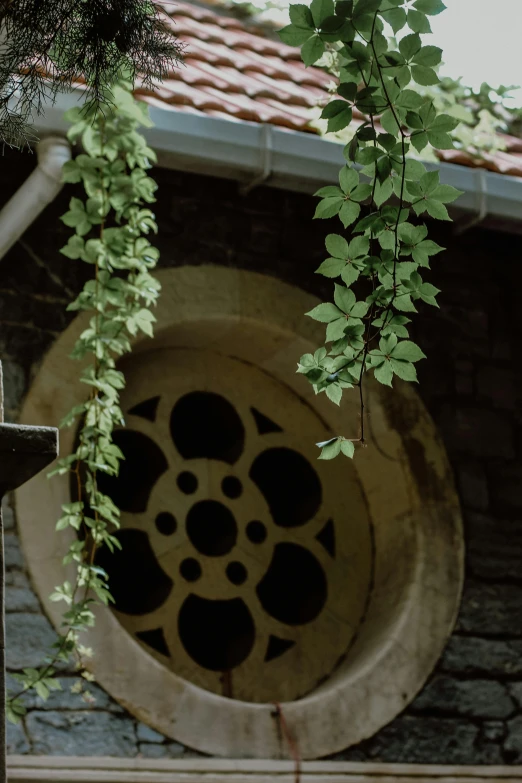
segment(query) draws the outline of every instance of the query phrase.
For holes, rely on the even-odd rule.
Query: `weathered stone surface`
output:
[[[6,723],[6,749],[8,754],[26,754],[30,752],[30,748],[24,728],[22,724],[13,724],[8,721]]]
[[[22,485],[48,465],[55,459],[58,453],[58,430],[52,427],[28,426],[16,424],[0,423],[0,488],[4,494],[7,490],[12,490]]]
[[[492,506],[500,512],[514,510],[522,510],[522,466],[518,464],[510,464],[497,467],[493,466],[489,468],[490,478],[490,487],[492,498]]]
[[[501,721],[485,721],[482,726],[482,737],[489,742],[501,742],[505,737],[507,729],[505,723]]]
[[[40,608],[38,601],[34,593],[30,588],[10,586],[7,586],[5,596],[5,612],[38,612]]]
[[[461,453],[478,457],[499,457],[509,459],[515,457],[513,431],[507,417],[503,413],[476,408],[458,408],[453,405],[445,405],[438,419],[438,423],[449,451],[453,453]]]
[[[20,569],[24,567],[24,559],[20,548],[18,536],[15,533],[11,532],[5,534],[4,543],[4,548],[5,566],[6,570],[13,568]]]
[[[35,692],[31,691],[24,695],[23,702],[27,709],[32,709],[48,711],[59,710],[72,710],[76,711],[85,710],[96,711],[105,710],[115,713],[124,714],[123,708],[116,702],[100,687],[94,683],[87,683],[82,680],[83,684],[94,699],[94,701],[85,702],[80,694],[71,691],[71,687],[79,679],[73,676],[59,677],[62,690],[52,690],[46,702],[38,697]]]
[[[454,635],[449,641],[439,666],[445,672],[491,676],[522,675],[522,640],[501,641]]]
[[[462,600],[461,609],[457,624],[457,630],[483,636],[501,634],[506,634],[510,636],[522,635],[522,586],[515,585],[482,584],[476,581],[470,581],[465,586]]]
[[[519,707],[522,707],[522,682],[512,682],[508,684],[508,689],[511,696]]]
[[[412,716],[401,716],[371,739],[359,746],[370,760],[394,763],[475,764],[476,756],[475,742],[478,736],[479,729],[471,723],[463,720],[430,717],[422,719]],[[336,759],[353,758],[355,749],[336,755]]]
[[[509,763],[518,764],[522,762],[522,715],[519,715],[507,723],[507,737],[504,744],[505,756],[506,760]]]
[[[87,710],[79,712],[46,712],[38,711],[30,712],[26,718],[27,731],[35,753],[57,756],[63,755],[94,756],[100,755],[111,756],[135,756],[137,752],[136,736],[132,719],[107,713]]]
[[[468,360],[457,360],[455,363],[456,376],[455,377],[455,390],[458,395],[463,396],[471,396],[474,390],[473,369],[473,363]]]
[[[507,520],[496,518],[476,512],[467,512],[465,516],[467,549],[467,564],[472,576],[493,580],[500,577],[510,577],[514,579],[522,578],[522,515],[519,521],[511,519]]]
[[[184,746],[176,742],[170,742],[162,744],[142,742],[139,746],[139,755],[140,755],[146,758],[178,758],[186,754],[186,750]],[[193,754],[200,758],[202,754]]]
[[[410,711],[424,711],[433,714],[440,714],[466,716],[477,718],[508,718],[514,711],[515,705],[504,685],[491,680],[460,680],[444,675],[438,675],[433,678],[410,706]]]
[[[502,745],[494,742],[481,742],[479,741],[476,746],[473,764],[478,765],[504,765],[504,754]]]
[[[143,723],[139,723],[137,727],[137,738],[139,742],[148,743],[162,743],[165,741],[165,737],[161,734]]]
[[[16,570],[12,569],[12,570],[6,572],[6,585],[21,588],[31,589],[30,586],[29,581],[24,571]]]
[[[4,388],[4,405],[6,410],[14,411],[19,407],[25,388],[26,382],[25,373],[22,367],[15,362],[7,360],[2,360],[2,368]]]
[[[204,754],[197,753],[196,751],[192,751],[187,754],[184,746],[179,743],[175,742],[168,742],[167,747],[168,753],[170,758],[174,758],[179,757],[183,755],[191,755],[195,757],[204,757]]]
[[[156,759],[161,758],[168,758],[169,756],[167,746],[162,744],[144,743],[140,743],[138,747],[138,755],[147,758],[152,758]]]
[[[46,618],[42,615],[21,613],[13,613],[6,616],[6,658],[7,668],[13,670],[19,670],[25,667],[36,667],[41,664],[43,656],[57,638]]]
[[[4,497],[2,504],[2,516],[4,531],[9,531],[15,528],[15,518],[14,511],[8,501],[7,497]]]
[[[489,501],[489,495],[486,474],[478,462],[460,464],[457,470],[457,477],[459,493],[464,508],[479,510],[483,510],[487,509]]]
[[[481,366],[477,373],[477,395],[478,399],[482,398],[492,403],[495,407],[508,410],[516,410],[517,402],[513,378],[513,373],[508,370],[493,366]]]

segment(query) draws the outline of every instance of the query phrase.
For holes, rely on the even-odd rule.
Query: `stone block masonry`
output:
[[[452,463],[464,514],[467,546],[467,573],[459,619],[454,633],[429,683],[404,713],[367,742],[336,755],[336,759],[431,764],[522,764],[522,408],[521,404],[522,372],[518,356],[522,330],[518,293],[522,288],[522,237],[477,228],[456,236],[450,228],[430,227],[434,239],[449,250],[433,260],[431,281],[441,289],[440,310],[421,306],[413,334],[429,358],[419,364],[419,391],[440,431]],[[262,187],[240,197],[236,184],[213,178],[158,170],[159,200],[155,208],[160,227],[158,239],[162,266],[210,263],[249,269],[277,277],[325,298],[331,295],[331,282],[313,274],[324,257],[324,235],[339,228],[335,221],[312,221],[314,199]],[[73,191],[66,190],[4,259],[0,299],[0,350],[4,363],[8,420],[16,420],[20,404],[46,350],[71,316],[63,311],[89,271],[58,254],[69,232],[58,220]],[[91,687],[96,702],[89,707],[70,691],[75,672],[61,672],[63,688],[45,703],[33,696],[27,700],[28,713],[21,725],[8,728],[9,753],[142,756],[150,758],[172,758],[193,753],[136,721],[99,688]],[[8,665],[12,672],[37,664],[53,633],[32,590],[17,540],[15,515],[6,508]],[[3,159],[16,181],[16,158],[8,153]],[[502,277],[494,260],[502,257]]]

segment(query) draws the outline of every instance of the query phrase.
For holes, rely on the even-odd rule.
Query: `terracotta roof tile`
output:
[[[304,67],[298,50],[265,36],[259,31],[234,18],[203,7],[184,2],[165,0],[156,0],[166,13],[169,21],[179,38],[186,46],[184,67],[178,69],[152,94],[144,88],[138,88],[135,92],[151,105],[204,115],[271,124],[290,130],[315,132],[309,125],[310,109],[325,102],[332,79],[320,69]],[[441,151],[438,156],[445,161],[522,177],[522,140],[501,134],[507,150],[476,158],[460,150]],[[356,112],[354,122],[361,121]]]

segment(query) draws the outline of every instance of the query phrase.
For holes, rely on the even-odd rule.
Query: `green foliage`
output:
[[[76,533],[63,561],[65,565],[74,564],[76,572],[75,582],[66,581],[55,588],[50,600],[65,603],[61,633],[46,661],[39,669],[27,669],[15,676],[20,684],[20,692],[7,698],[9,719],[16,721],[25,713],[23,694],[32,688],[44,700],[52,690],[60,687],[55,675],[56,664],[74,657],[85,681],[93,678],[84,668],[84,661],[92,652],[78,643],[81,632],[94,624],[93,603],[108,604],[112,600],[105,572],[95,564],[95,550],[105,545],[112,551],[121,545],[113,533],[119,526],[119,511],[110,498],[99,490],[97,476],[101,473],[117,475],[123,454],[112,439],[113,428],[124,422],[118,395],[125,385],[124,375],[116,368],[115,359],[131,350],[131,339],[141,333],[152,336],[155,317],[149,308],[156,303],[161,285],[151,274],[160,255],[147,236],[157,230],[153,212],[146,206],[154,202],[155,182],[145,173],[156,156],[137,129],[141,125],[151,125],[145,107],[133,100],[129,84],[119,83],[111,89],[115,106],[103,117],[93,109],[86,116],[75,108],[66,115],[73,124],[68,134],[71,141],[81,141],[84,151],[64,167],[64,182],[83,184],[85,198],[72,198],[62,221],[75,231],[61,252],[73,261],[79,260],[93,267],[93,275],[68,310],[90,313],[91,317],[75,345],[71,357],[82,362],[81,380],[88,389],[87,399],[66,416],[61,426],[69,427],[80,424],[76,452],[59,461],[50,476],[71,474],[71,484],[76,486],[76,500],[62,506],[62,515],[56,525],[57,532],[71,529]],[[91,701],[90,694],[77,684],[74,691],[82,692],[85,700]]]
[[[176,38],[174,29],[166,23],[160,6],[151,0],[94,0],[89,2],[74,0],[0,0],[0,22],[3,30],[0,69],[0,141],[18,146],[32,138],[30,126],[35,114],[41,114],[46,103],[61,90],[68,89],[82,76],[89,91],[90,110],[114,103],[109,88],[122,73],[127,73],[133,82],[138,75],[151,88],[156,80],[163,80],[171,68],[178,64],[183,48]]]
[[[426,357],[408,335],[409,313],[416,313],[419,301],[436,307],[439,290],[422,277],[430,267],[430,259],[444,249],[428,238],[427,226],[417,220],[423,215],[446,221],[451,219],[446,207],[461,194],[455,188],[440,183],[438,171],[428,171],[421,162],[407,158],[411,149],[421,152],[428,144],[445,150],[453,146],[451,135],[459,123],[459,118],[438,110],[433,99],[408,85],[431,85],[439,82],[436,69],[441,60],[441,49],[424,43],[421,35],[430,30],[429,17],[444,11],[442,0],[416,0],[412,5],[404,0],[314,0],[309,10],[304,4],[291,6],[291,24],[280,32],[283,40],[301,45],[304,64],[316,63],[326,51],[333,53],[338,75],[336,93],[321,112],[330,130],[339,131],[350,124],[354,107],[368,118],[356,129],[344,150],[345,164],[339,174],[339,184],[322,187],[316,194],[319,200],[314,217],[322,220],[338,217],[344,229],[351,227],[349,237],[333,233],[326,237],[327,256],[316,272],[335,281],[333,301],[317,305],[306,315],[325,325],[325,346],[301,357],[297,371],[305,375],[317,393],[323,393],[338,406],[346,389],[358,388],[361,405],[359,438],[336,437],[318,444],[321,459],[332,459],[340,453],[353,458],[355,442],[364,443],[364,378],[369,372],[381,384],[391,386],[395,376],[404,381],[417,382],[416,363]],[[384,22],[388,22],[396,32],[408,26],[412,31],[402,36],[398,45],[383,36]]]

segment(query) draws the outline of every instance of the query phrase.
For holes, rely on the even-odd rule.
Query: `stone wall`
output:
[[[416,338],[430,358],[420,366],[420,392],[443,437],[454,468],[465,518],[467,549],[466,581],[458,624],[434,675],[413,704],[395,721],[362,745],[337,755],[337,759],[421,763],[522,764],[522,548],[521,385],[519,295],[522,279],[522,238],[478,228],[456,235],[453,226],[436,227],[434,239],[451,250],[434,259],[432,281],[442,289],[440,310],[424,307],[418,320]],[[210,263],[241,267],[273,275],[324,297],[330,296],[331,283],[313,274],[323,256],[323,239],[328,230],[339,230],[335,222],[311,221],[314,199],[261,187],[242,198],[235,183],[159,170],[159,240],[163,266]],[[84,269],[57,253],[69,232],[58,220],[72,192],[66,192],[50,207],[2,262],[0,289],[0,354],[4,360],[7,417],[13,421],[45,351],[69,320],[63,308],[83,282]],[[28,700],[28,714],[21,726],[9,728],[9,752],[20,753],[173,757],[191,752],[135,721],[97,687],[92,708],[69,691],[75,673],[63,671],[63,690],[44,703],[36,697]],[[13,671],[37,664],[53,633],[30,586],[18,545],[13,512],[6,514],[8,667]],[[5,156],[0,185],[5,200],[22,175],[13,176],[14,166],[25,175],[33,163]]]

